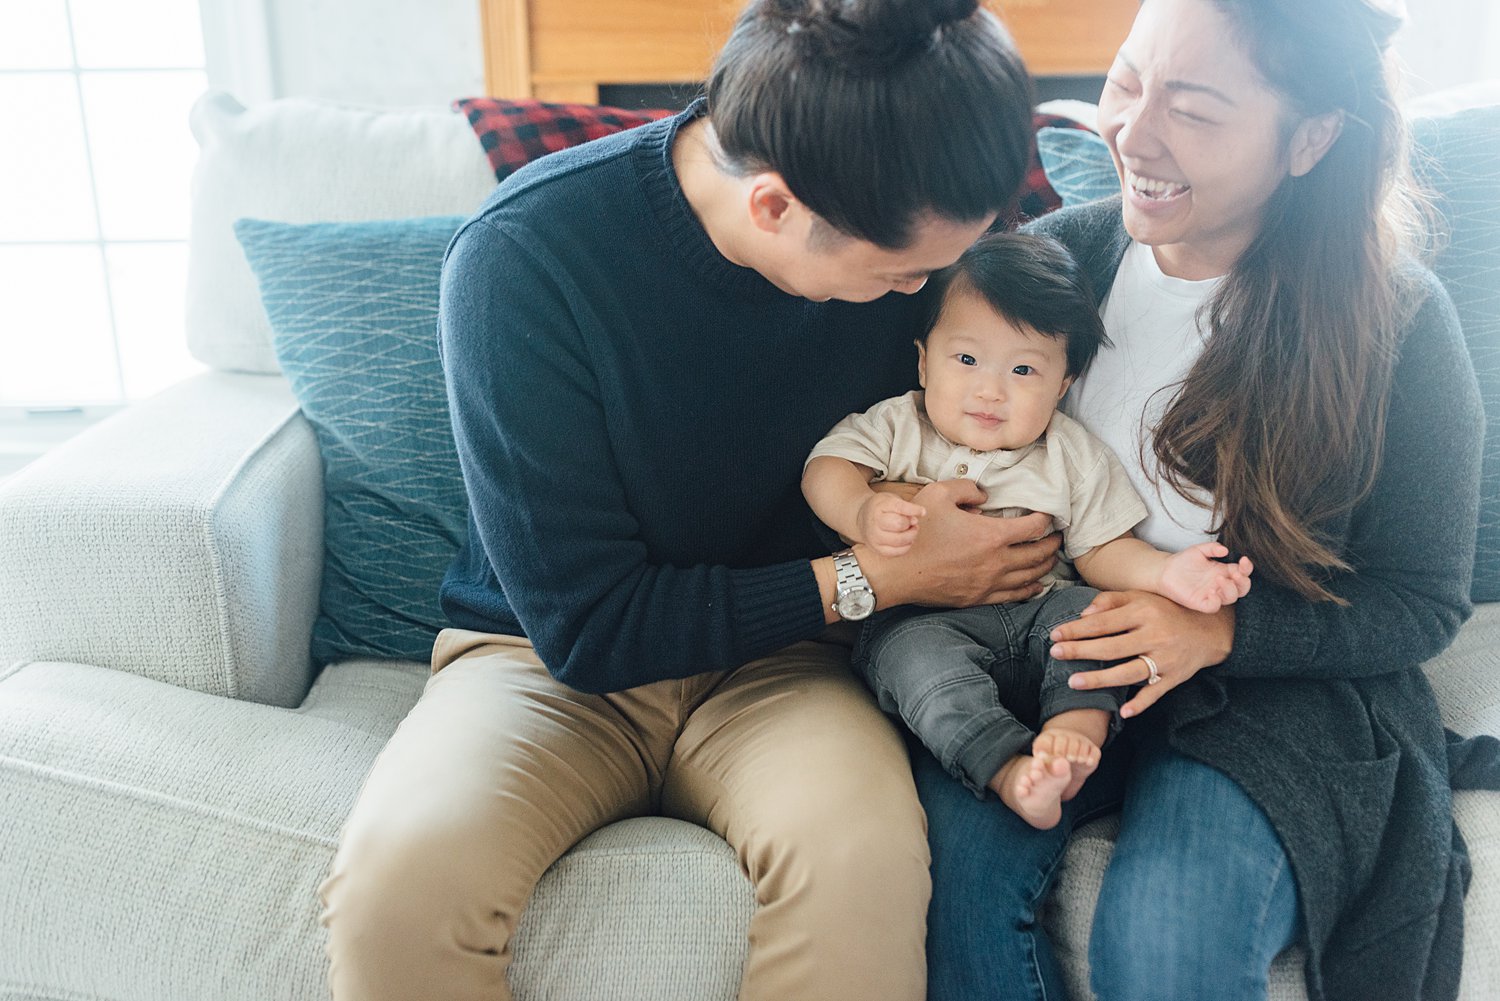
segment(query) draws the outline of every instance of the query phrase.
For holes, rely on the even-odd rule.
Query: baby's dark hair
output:
[[[1109,342],[1086,276],[1066,248],[1052,237],[1009,232],[987,234],[964,252],[955,263],[933,275],[931,303],[919,340],[925,341],[934,328],[949,297],[956,292],[975,292],[995,310],[1013,324],[1065,341],[1069,376],[1077,376],[1084,372],[1102,346]]]

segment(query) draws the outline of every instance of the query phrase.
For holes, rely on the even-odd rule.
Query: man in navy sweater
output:
[[[798,487],[804,455],[839,418],[910,388],[926,275],[950,263],[989,226],[1020,183],[1029,143],[1029,81],[1002,28],[972,0],[874,0],[842,5],[780,1],[751,4],[716,63],[706,97],[678,116],[545,158],[509,178],[456,236],[444,266],[440,334],[456,439],[472,508],[468,540],[442,586],[450,622],[433,651],[433,680],[370,774],[325,887],[335,998],[506,999],[510,943],[521,910],[544,869],[588,832],[622,817],[657,811],[706,825],[733,845],[757,893],[742,999],[920,999],[925,992],[924,929],[929,886],[924,825],[901,738],[848,670],[848,649],[826,627],[901,602],[959,606],[1028,598],[1054,558],[1046,516],[993,520],[965,510],[978,489],[959,480],[927,488],[922,541],[899,560],[838,544],[808,511]]]

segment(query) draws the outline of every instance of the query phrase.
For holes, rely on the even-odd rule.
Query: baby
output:
[[[1212,612],[1249,591],[1250,560],[1222,563],[1228,549],[1212,541],[1170,555],[1130,534],[1148,513],[1114,454],[1056,406],[1107,338],[1080,270],[1062,246],[1044,237],[996,233],[977,242],[953,266],[938,274],[934,313],[917,343],[920,390],[843,419],[814,449],[804,468],[803,490],[815,514],[847,539],[896,558],[911,549],[926,511],[899,493],[873,490],[876,481],[922,484],[967,477],[988,494],[985,514],[1048,513],[1064,537],[1057,568],[1042,579],[1043,593],[1025,602],[935,611],[909,606],[882,611],[864,625],[854,661],[885,710],[899,715],[951,773],[981,797],[988,788],[1032,826],[1050,828],[1099,762],[1101,749],[1118,728],[1125,689],[1072,690],[1069,675],[1102,666],[1092,661],[1059,661],[1049,656],[1051,629],[1078,616],[1100,590],[1150,590],[1197,611]]]

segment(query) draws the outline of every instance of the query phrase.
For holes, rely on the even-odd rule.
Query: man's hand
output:
[[[985,501],[985,494],[970,480],[951,480],[924,486],[908,500],[925,511],[920,529],[909,549],[899,558],[886,557],[871,547],[856,547],[861,565],[883,607],[910,603],[943,607],[960,607],[1023,600],[1040,592],[1039,579],[1054,567],[1061,535],[1050,531],[1053,521],[1045,513],[1013,518],[987,517],[973,510]]]
[[[861,506],[857,515],[859,538],[882,556],[900,557],[910,550],[917,537],[920,520],[926,513],[925,508],[904,499],[895,493],[872,493]]]

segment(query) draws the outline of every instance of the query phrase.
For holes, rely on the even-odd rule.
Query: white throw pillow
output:
[[[209,92],[194,105],[189,122],[202,150],[193,176],[189,266],[186,310],[189,347],[195,358],[216,369],[271,374],[279,371],[255,280],[232,230],[234,220],[245,217],[288,222],[347,221],[472,213],[495,186],[495,178],[477,138],[463,115],[440,109],[389,111],[297,99],[276,100],[247,109],[226,92]]]

